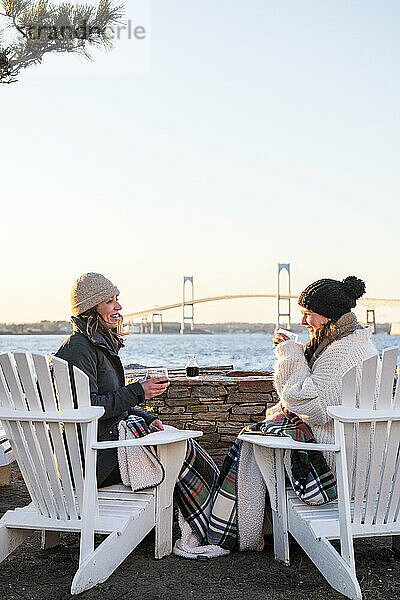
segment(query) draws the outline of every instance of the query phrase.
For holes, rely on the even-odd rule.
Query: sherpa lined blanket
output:
[[[264,524],[266,487],[256,463],[251,444],[243,443],[238,438],[231,448],[220,471],[213,461],[195,440],[188,440],[187,454],[175,488],[175,497],[179,510],[179,522],[183,536],[175,543],[174,553],[193,559],[199,554],[217,556],[234,549],[245,550],[261,550],[263,546],[263,533],[267,532]],[[297,495],[309,504],[322,504],[336,498],[336,482],[321,452],[297,451],[292,453],[290,478]],[[253,434],[287,436],[298,441],[315,442],[311,429],[296,416],[285,408],[283,413],[263,422],[247,426],[242,432]],[[137,456],[128,458],[124,456],[123,469],[131,475],[122,479],[125,485],[135,485],[136,472],[143,471]],[[132,437],[141,437],[148,428],[142,421],[138,427],[137,421],[141,417],[129,416],[125,425],[119,425],[124,431],[129,430]],[[124,452],[130,452],[132,448],[121,449],[120,462]],[[274,453],[271,449],[271,469],[275,468],[273,462]],[[149,481],[146,486],[154,485]],[[270,497],[274,490],[269,490]]]
[[[118,447],[118,462],[122,481],[125,486],[131,487],[133,491],[138,491],[159,485],[164,480],[165,472],[163,467],[152,447],[144,446],[136,447]],[[124,440],[144,437],[145,435],[159,431],[156,427],[148,426],[142,417],[132,415],[128,417],[126,421],[122,420],[119,424],[119,439]]]

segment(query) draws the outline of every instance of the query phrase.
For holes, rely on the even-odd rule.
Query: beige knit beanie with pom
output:
[[[73,316],[77,316],[89,309],[94,307],[101,302],[110,298],[120,293],[117,287],[108,279],[99,273],[90,272],[82,275],[77,279],[72,288],[71,293],[71,310]]]

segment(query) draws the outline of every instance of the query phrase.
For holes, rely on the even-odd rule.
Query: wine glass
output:
[[[167,368],[163,367],[155,367],[153,368],[148,368],[146,371],[145,380],[156,378],[163,378],[163,380],[156,383],[159,384],[168,383],[168,372]]]

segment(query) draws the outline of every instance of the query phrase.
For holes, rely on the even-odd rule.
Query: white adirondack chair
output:
[[[277,468],[278,512],[273,511],[275,558],[289,564],[288,532],[292,535],[318,568],[333,588],[352,599],[361,599],[362,595],[356,575],[353,545],[353,537],[397,536],[400,532],[400,384],[393,398],[394,379],[398,349],[394,348],[384,351],[380,374],[377,355],[364,360],[358,404],[356,409],[356,366],[349,370],[343,377],[342,406],[328,407],[328,413],[334,419],[335,435],[335,444],[305,444],[286,439],[244,435],[240,436],[244,442],[253,444],[257,462],[262,474],[266,457],[266,448],[274,448]],[[311,506],[304,504],[286,484],[283,460],[284,449],[300,449],[336,451],[338,500],[321,506]],[[340,554],[329,542],[333,539],[340,539]],[[379,395],[376,399],[376,383],[379,379]]]
[[[11,464],[15,459],[15,458],[4,430],[2,427],[0,421],[0,486],[5,486],[10,484],[11,476]]]
[[[80,532],[80,552],[79,567],[72,582],[71,593],[76,594],[106,580],[148,533],[156,527],[155,556],[161,558],[172,552],[173,489],[185,456],[187,439],[202,435],[201,431],[179,430],[172,427],[137,440],[97,442],[97,425],[104,408],[91,406],[88,378],[81,370],[74,368],[74,377],[79,408],[74,408],[68,366],[64,360],[53,358],[54,380],[51,375],[47,357],[36,354],[18,353],[13,356],[9,353],[0,355],[0,418],[12,447],[32,500],[28,506],[7,512],[0,521],[0,563],[36,529],[44,532],[44,546],[49,547],[58,544],[60,531]],[[135,493],[121,485],[96,490],[96,454],[98,449],[122,446],[156,445],[158,455],[165,469],[165,479],[158,487]],[[105,540],[94,550],[94,533],[107,534]],[[85,446],[84,460],[79,446]]]

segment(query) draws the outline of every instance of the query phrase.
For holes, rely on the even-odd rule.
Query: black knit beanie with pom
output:
[[[335,321],[356,306],[356,301],[366,292],[365,283],[360,279],[354,276],[350,276],[341,281],[330,279],[321,279],[309,285],[301,294],[299,298],[299,305],[308,310],[312,311]]]

